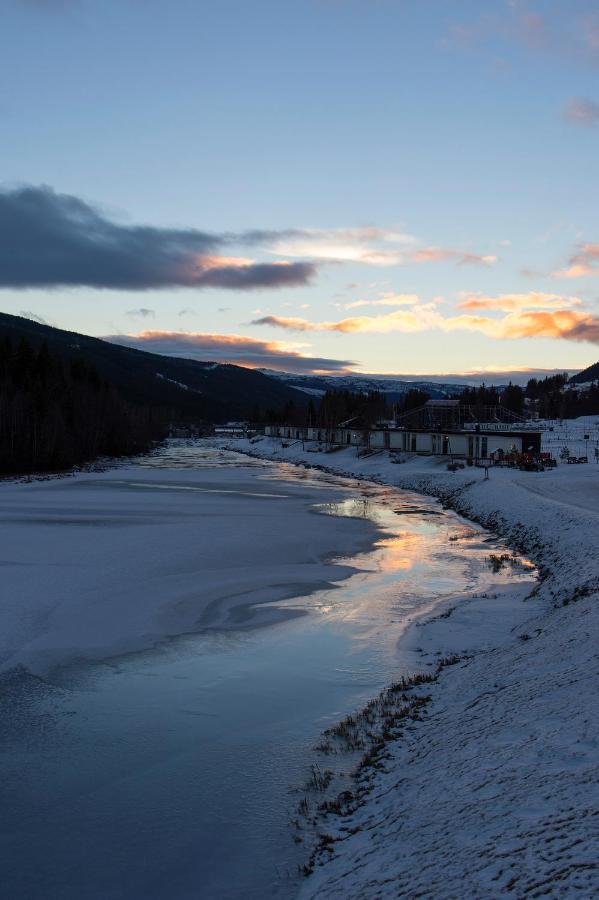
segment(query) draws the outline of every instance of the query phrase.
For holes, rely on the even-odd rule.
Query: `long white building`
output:
[[[331,429],[285,425],[267,425],[264,434],[290,442],[297,441],[320,443],[331,446],[353,446],[374,450],[385,450],[426,455],[434,455],[479,460],[512,453],[541,452],[541,431],[536,430],[516,429],[509,426],[501,427],[493,424],[468,427],[451,430],[410,430],[398,428],[376,428],[367,429],[335,428]]]

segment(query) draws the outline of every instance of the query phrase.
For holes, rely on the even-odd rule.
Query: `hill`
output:
[[[599,361],[573,376],[569,379],[570,383],[579,384],[584,384],[593,382],[599,380]]]
[[[14,342],[24,338],[37,350],[45,342],[50,352],[68,362],[79,360],[92,367],[130,402],[156,408],[165,422],[174,420],[223,422],[228,420],[249,418],[273,410],[281,410],[292,402],[297,408],[307,404],[307,396],[292,387],[256,371],[233,365],[209,363],[163,356],[110,343],[104,340],[44,325],[25,318],[0,313],[0,338],[9,338]]]
[[[389,404],[400,403],[407,393],[413,390],[425,391],[431,398],[441,399],[458,394],[465,390],[468,384],[464,383],[441,382],[384,376],[368,375],[301,375],[264,369],[262,371],[270,377],[298,390],[320,398],[329,390],[348,391],[358,394],[376,392],[384,395]]]

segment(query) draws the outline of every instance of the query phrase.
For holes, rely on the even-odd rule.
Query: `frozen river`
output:
[[[496,545],[484,533],[421,496],[179,442],[145,461],[101,474],[26,484],[0,485],[0,564],[2,572],[0,659],[3,669],[0,704],[1,797],[0,844],[0,893],[15,900],[130,900],[134,898],[203,898],[229,900],[294,896],[305,847],[292,841],[290,825],[320,732],[415,665],[397,646],[407,622],[449,596],[485,590],[518,574],[492,573],[488,560]]]

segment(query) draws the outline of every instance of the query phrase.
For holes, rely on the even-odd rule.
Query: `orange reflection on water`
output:
[[[398,571],[410,571],[413,567],[415,558],[424,553],[424,539],[421,535],[401,533],[401,535],[383,539],[377,542],[377,546],[383,551],[378,562],[378,567],[380,571],[387,573]]]

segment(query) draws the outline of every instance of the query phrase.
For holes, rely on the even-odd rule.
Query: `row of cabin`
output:
[[[410,431],[402,429],[366,429],[336,428],[332,429],[282,425],[266,425],[264,431],[266,436],[274,437],[289,441],[307,441],[339,446],[354,446],[372,450],[387,450],[429,455],[449,456],[461,458],[482,459],[496,458],[514,453],[539,453],[541,448],[541,431],[485,429],[484,425],[476,430]]]

